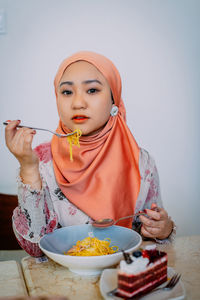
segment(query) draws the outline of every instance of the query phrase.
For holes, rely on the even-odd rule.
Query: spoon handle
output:
[[[142,215],[146,215],[146,213],[142,212],[138,212],[138,213],[131,215],[123,217],[114,222],[114,225],[120,221],[125,219],[138,216]]]

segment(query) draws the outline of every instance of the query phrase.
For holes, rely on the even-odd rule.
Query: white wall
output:
[[[20,119],[26,124],[55,129],[58,121],[53,87],[53,80],[58,66],[63,59],[69,55],[80,50],[90,50],[99,52],[109,57],[116,65],[121,73],[123,84],[123,98],[127,107],[128,124],[141,147],[147,148],[156,160],[160,176],[163,201],[166,208],[178,225],[178,234],[200,234],[200,196],[199,172],[200,162],[199,155],[200,137],[199,132],[200,122],[198,116],[200,109],[200,61],[199,57],[200,49],[200,0],[121,0],[58,0],[0,0],[0,9],[5,9],[6,13],[7,30],[6,34],[0,35],[0,99],[1,103],[0,116],[0,137],[1,141],[0,154],[0,192],[15,193],[16,189],[15,177],[18,164],[15,159],[6,148],[4,140],[4,129],[1,122],[8,119]],[[38,132],[35,138],[34,145],[52,138],[49,134]]]

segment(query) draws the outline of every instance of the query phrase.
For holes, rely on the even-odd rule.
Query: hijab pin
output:
[[[110,113],[111,116],[116,116],[118,113],[118,107],[115,105],[114,105],[111,110]]]

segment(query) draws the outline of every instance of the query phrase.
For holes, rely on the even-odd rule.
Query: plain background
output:
[[[58,67],[62,60],[75,52],[82,50],[95,51],[105,55],[115,63],[122,77],[123,89],[122,93],[127,111],[127,122],[139,145],[149,151],[156,161],[160,177],[162,197],[165,208],[175,221],[178,226],[178,235],[200,234],[200,191],[199,174],[200,162],[199,155],[200,137],[199,133],[200,123],[199,119],[200,105],[200,1],[190,0],[79,0],[0,0],[0,10],[4,10],[6,17],[6,32],[0,35],[0,99],[1,103],[0,116],[0,192],[11,193],[16,193],[17,189],[16,180],[16,171],[18,163],[5,146],[3,121],[10,119],[21,119],[24,124],[56,130],[58,120],[53,85],[54,77]],[[34,147],[41,142],[50,140],[51,134],[38,132],[34,140]]]

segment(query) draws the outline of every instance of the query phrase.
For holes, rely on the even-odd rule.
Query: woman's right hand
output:
[[[30,167],[38,165],[38,160],[36,155],[32,149],[32,142],[35,131],[31,129],[27,128],[23,128],[17,129],[17,127],[20,123],[19,119],[14,121],[10,121],[6,127],[5,132],[5,134],[6,144],[11,153],[16,157],[19,162],[21,166],[27,167],[29,166]]]
[[[35,152],[33,151],[32,146],[33,136],[35,135],[36,131],[32,129],[27,128],[23,128],[17,129],[17,125],[21,124],[19,120],[9,121],[9,124],[6,126],[5,133],[6,144],[11,153],[16,157],[20,164],[21,168],[20,174],[24,183],[28,183],[33,186],[36,182],[40,181],[40,183],[37,187],[41,186],[41,181],[39,173],[39,161],[37,156]]]

